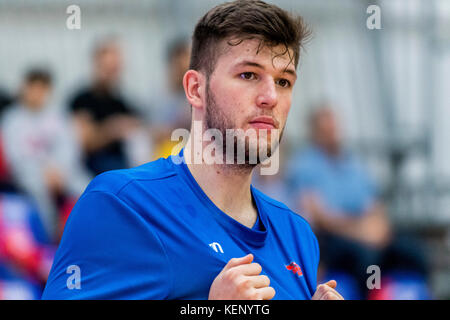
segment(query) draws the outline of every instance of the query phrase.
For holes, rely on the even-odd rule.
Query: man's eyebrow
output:
[[[265,67],[260,64],[255,62],[245,60],[235,65],[236,69],[238,67],[247,66],[251,66],[259,68],[263,70],[265,70]],[[295,70],[285,68],[282,73],[286,73],[290,74],[296,78],[297,78],[297,74],[295,71]]]

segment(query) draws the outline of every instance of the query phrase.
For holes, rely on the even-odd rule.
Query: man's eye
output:
[[[290,87],[291,85],[290,81],[285,79],[281,79],[277,81],[280,86],[286,88]]]
[[[252,72],[245,72],[240,74],[240,77],[245,80],[253,80],[255,78],[255,74]]]

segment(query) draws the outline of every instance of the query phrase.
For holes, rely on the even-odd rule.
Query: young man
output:
[[[56,228],[62,219],[61,214],[66,206],[71,206],[87,186],[91,178],[79,164],[80,160],[80,148],[76,140],[74,131],[65,117],[49,105],[49,100],[52,88],[52,77],[48,71],[39,69],[31,69],[25,75],[17,103],[13,104],[4,114],[0,123],[0,131],[3,141],[5,159],[11,172],[12,176],[18,187],[35,201],[44,227],[50,238],[55,241],[60,238],[60,229]]]
[[[179,156],[186,161],[179,163],[174,156],[156,161],[134,169],[109,172],[96,178],[87,189],[70,216],[43,297],[47,299],[309,299],[343,299],[334,289],[336,283],[332,281],[316,289],[319,249],[317,241],[306,221],[282,204],[269,198],[251,186],[251,175],[256,164],[250,162],[225,164],[208,164],[199,154],[196,147],[195,124],[201,122],[201,133],[213,128],[222,133],[230,129],[255,130],[258,144],[273,153],[279,141],[270,144],[261,136],[263,128],[271,133],[283,129],[291,103],[292,87],[295,82],[300,46],[307,33],[301,18],[292,17],[278,7],[259,1],[235,1],[215,7],[199,21],[194,32],[190,71],[185,74],[183,83],[187,99],[192,107],[192,131],[185,148]],[[246,155],[250,154],[252,144],[238,138],[226,147],[227,151],[245,145]],[[201,142],[205,148],[209,143]]]
[[[93,79],[90,85],[76,93],[69,103],[69,109],[77,129],[77,133],[82,145],[83,157],[85,168],[93,175],[97,175],[106,171],[131,167],[126,150],[126,141],[130,134],[139,127],[136,111],[120,93],[119,84],[123,66],[122,52],[119,43],[113,39],[106,39],[96,44],[93,54]]]

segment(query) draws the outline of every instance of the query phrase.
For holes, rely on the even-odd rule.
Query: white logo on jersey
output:
[[[214,251],[224,253],[224,252],[220,244],[216,242],[214,242],[208,245],[214,250]]]

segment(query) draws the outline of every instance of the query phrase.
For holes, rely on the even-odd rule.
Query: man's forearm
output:
[[[390,232],[390,228],[382,205],[378,204],[375,204],[365,213],[362,216],[353,218],[344,215],[328,216],[324,217],[319,223],[321,228],[328,232],[333,233],[375,246],[381,246],[388,240]]]

